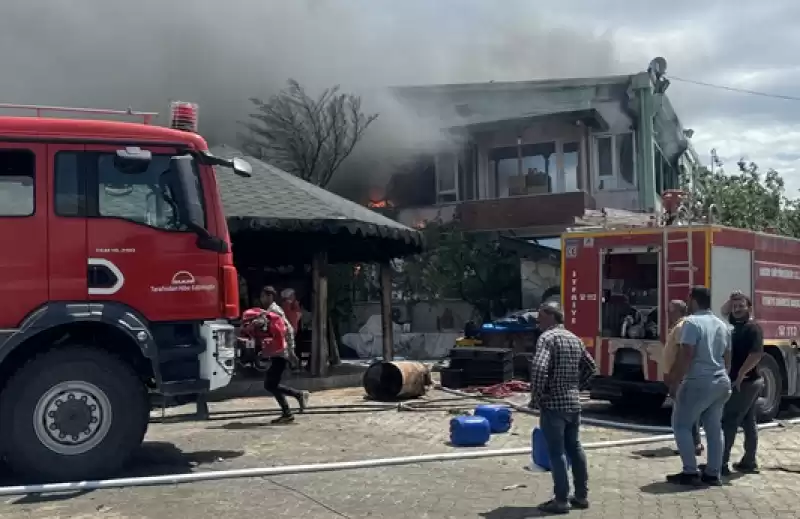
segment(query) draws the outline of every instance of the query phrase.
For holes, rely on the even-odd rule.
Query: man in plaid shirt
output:
[[[580,391],[585,388],[596,371],[596,364],[585,348],[581,340],[563,326],[563,312],[559,303],[550,300],[540,307],[538,315],[539,326],[543,332],[538,340],[531,370],[531,405],[540,408],[540,426],[546,440],[554,483],[554,499],[540,505],[541,510],[548,513],[568,513],[571,508],[588,509],[588,473],[586,457],[579,438],[581,404]],[[574,496],[569,498],[568,458],[571,465],[575,490]]]

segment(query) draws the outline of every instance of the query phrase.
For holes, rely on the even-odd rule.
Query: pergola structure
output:
[[[422,252],[424,244],[421,233],[362,206],[302,180],[293,175],[265,163],[229,146],[221,146],[210,149],[215,155],[227,158],[242,157],[253,166],[253,176],[248,179],[220,173],[217,178],[233,246],[234,260],[239,268],[250,266],[311,266],[313,323],[312,327],[311,370],[313,376],[326,376],[329,367],[328,350],[327,266],[332,263],[377,263],[381,265],[381,303],[383,354],[385,360],[393,359],[393,329],[391,317],[391,273],[390,260]]]

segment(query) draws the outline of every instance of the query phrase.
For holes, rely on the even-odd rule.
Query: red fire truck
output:
[[[668,397],[661,360],[667,329],[666,309],[670,300],[686,300],[691,286],[700,284],[709,287],[712,293],[712,308],[718,313],[732,291],[740,290],[753,299],[755,317],[763,328],[767,354],[757,368],[764,377],[765,388],[758,402],[760,420],[771,420],[779,411],[782,399],[800,396],[800,375],[798,349],[800,331],[800,240],[769,234],[705,224],[614,229],[586,229],[567,232],[562,237],[562,296],[567,327],[582,339],[594,355],[599,372],[591,387],[592,397],[625,406],[660,407]]]
[[[206,143],[197,133],[197,105],[178,102],[172,104],[170,128],[149,125],[154,113],[36,106],[0,105],[0,109],[33,111],[37,117],[0,116],[0,235],[6,244],[0,248],[0,453],[12,470],[35,480],[78,480],[113,475],[141,443],[148,425],[151,393],[167,396],[198,394],[227,385],[232,376],[235,335],[228,319],[238,317],[238,284],[227,227],[212,166],[224,166],[245,177],[252,173],[248,163],[221,159],[210,154]],[[82,120],[42,116],[51,112],[84,112]],[[142,117],[142,123],[112,120],[126,115]]]

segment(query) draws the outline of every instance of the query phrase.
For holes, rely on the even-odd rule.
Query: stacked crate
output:
[[[449,368],[442,369],[441,376],[442,386],[454,388],[476,386],[488,386],[503,383],[512,380],[514,369],[514,357],[513,350],[506,348],[495,348],[472,347],[468,348],[454,348],[450,351],[449,360]]]

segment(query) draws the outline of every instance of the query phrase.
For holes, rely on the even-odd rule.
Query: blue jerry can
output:
[[[485,445],[489,441],[491,434],[491,426],[486,418],[478,416],[458,416],[450,420],[450,440],[452,445],[457,446],[472,447]]]
[[[492,433],[505,433],[511,428],[512,422],[512,415],[511,410],[508,406],[493,404],[486,404],[475,407],[474,415],[486,418],[489,422]]]
[[[547,471],[551,471],[551,463],[547,443],[543,432],[539,427],[535,427],[532,432],[532,463],[536,466]],[[569,457],[566,457],[567,466],[571,465]]]

